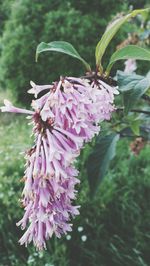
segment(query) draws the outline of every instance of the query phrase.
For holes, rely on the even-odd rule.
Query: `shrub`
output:
[[[18,0],[13,3],[8,21],[5,24],[5,29],[1,40],[2,52],[0,60],[1,82],[2,87],[10,88],[17,97],[17,99],[26,104],[29,100],[26,95],[26,91],[29,86],[29,81],[33,80],[38,83],[49,82],[56,79],[59,75],[80,74],[84,72],[79,63],[72,61],[74,59],[67,58],[63,56],[50,54],[45,55],[40,57],[38,64],[35,63],[35,50],[38,43],[42,41],[63,40],[67,40],[73,44],[82,55],[90,61],[94,52],[94,46],[100,38],[101,35],[107,23],[116,12],[125,9],[123,1],[119,0],[110,2],[111,1],[91,1],[86,3],[83,0],[79,6],[76,1],[71,1],[70,4],[66,1],[41,1],[35,1],[32,4],[30,0]],[[119,40],[123,37],[119,33],[118,40]],[[88,5],[88,11],[86,8]],[[95,11],[95,5],[97,8]],[[108,58],[110,54],[108,53]]]
[[[4,29],[5,23],[9,17],[10,12],[13,1],[14,0],[0,0],[0,35],[2,34]]]

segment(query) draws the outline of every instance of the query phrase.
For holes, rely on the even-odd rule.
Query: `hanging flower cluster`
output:
[[[75,185],[80,182],[77,178],[78,172],[75,168],[74,164],[85,142],[89,142],[100,130],[99,123],[105,120],[109,120],[114,109],[114,94],[118,94],[117,89],[108,85],[100,79],[90,81],[85,79],[69,77],[64,78],[60,78],[59,82],[55,82],[51,85],[37,85],[31,82],[32,88],[28,91],[36,97],[45,90],[45,94],[32,102],[33,111],[30,111],[14,107],[9,101],[5,100],[5,106],[0,108],[4,112],[12,112],[29,114],[32,120],[33,126],[33,131],[35,138],[34,146],[26,153],[26,167],[24,179],[25,184],[22,195],[22,202],[25,212],[23,218],[16,224],[23,229],[28,228],[22,237],[19,242],[26,245],[32,241],[36,247],[40,250],[46,247],[45,241],[54,234],[58,237],[71,230],[70,218],[80,214],[78,210],[79,206],[72,206],[72,200],[76,198],[76,194]]]

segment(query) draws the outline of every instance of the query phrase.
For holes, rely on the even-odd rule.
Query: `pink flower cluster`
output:
[[[5,100],[5,106],[0,108],[4,112],[16,112],[29,114],[32,120],[33,126],[33,130],[35,137],[35,145],[26,153],[26,167],[24,179],[25,183],[23,191],[23,197],[22,201],[25,211],[23,218],[17,224],[23,229],[28,228],[22,237],[19,242],[26,245],[32,241],[38,250],[46,248],[45,241],[54,234],[58,237],[71,230],[71,226],[70,219],[79,213],[78,206],[72,206],[72,200],[76,198],[76,194],[75,185],[80,182],[77,178],[78,172],[75,168],[74,164],[85,142],[89,142],[95,135],[99,133],[100,129],[99,123],[105,120],[109,120],[114,109],[114,94],[118,94],[117,88],[110,86],[101,80],[91,81],[84,79],[69,77],[64,78],[60,78],[59,82],[56,82],[51,85],[40,86],[31,82],[32,88],[28,91],[37,97],[40,92],[47,91],[44,95],[32,102],[32,107],[34,111],[30,111],[14,107],[11,103]]]

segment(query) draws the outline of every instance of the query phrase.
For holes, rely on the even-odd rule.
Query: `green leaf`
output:
[[[135,74],[137,73],[128,74],[122,71],[117,71],[117,83],[119,87],[118,86],[118,90],[122,92],[130,90],[140,81],[141,81],[142,78],[143,80],[143,76],[139,75]]]
[[[92,195],[96,190],[98,185],[105,175],[108,168],[110,162],[113,158],[115,156],[116,144],[119,138],[119,135],[115,134],[110,134],[110,135],[99,137],[97,139],[94,148],[92,152],[89,156],[86,162],[86,165],[88,177],[90,188]]]
[[[150,50],[148,50],[144,48],[134,45],[129,45],[127,46],[122,48],[118,50],[111,56],[109,64],[107,67],[106,72],[107,75],[109,75],[111,69],[114,63],[119,60],[123,60],[131,58],[132,59],[141,60],[150,61]]]
[[[135,10],[125,16],[118,18],[109,25],[106,29],[106,30],[102,36],[102,37],[98,43],[96,47],[96,53],[95,51],[96,61],[96,65],[101,68],[101,61],[107,47],[114,36],[123,24],[129,20],[130,18],[134,17],[138,14],[149,11],[150,10],[148,7],[147,9],[143,9]]]
[[[132,121],[132,123],[130,125],[132,131],[135,135],[139,136],[140,134],[140,121],[139,120],[136,120]]]
[[[118,71],[117,74],[117,78],[119,89],[123,94],[123,96],[124,110],[126,115],[134,106],[143,94],[149,89],[150,85],[150,78],[149,74],[145,77],[131,73],[132,74],[125,74],[124,72],[120,71]]]
[[[39,54],[43,52],[45,52],[50,51],[63,53],[75,58],[81,61],[85,66],[88,71],[92,70],[91,69],[90,66],[79,54],[76,50],[70,43],[63,41],[55,41],[48,43],[42,42],[37,46],[36,53],[36,62],[37,62]]]

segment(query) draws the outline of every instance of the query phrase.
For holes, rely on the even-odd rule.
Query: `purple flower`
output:
[[[24,109],[18,108],[13,106],[11,102],[5,99],[4,101],[4,105],[6,105],[0,108],[2,112],[7,112],[18,113],[22,113],[31,115],[35,113],[32,111],[31,111]]]
[[[96,81],[91,81],[83,79],[70,77],[66,77],[59,80],[51,85],[37,85],[31,81],[32,88],[28,93],[34,93],[36,98],[43,90],[48,90],[43,96],[33,101],[32,106],[34,112],[14,107],[11,103],[5,101],[5,106],[1,108],[2,111],[23,113],[31,115],[33,126],[33,132],[35,136],[34,146],[27,152],[26,156],[25,185],[22,194],[22,204],[25,210],[23,218],[16,224],[24,230],[28,226],[27,230],[19,241],[21,245],[24,244],[26,245],[32,241],[39,250],[46,248],[46,241],[54,234],[58,237],[70,231],[72,226],[71,222],[71,218],[79,214],[78,210],[79,206],[73,206],[72,202],[76,197],[75,185],[79,183],[78,177],[78,172],[75,168],[74,164],[85,142],[89,142],[100,130],[99,122],[110,119],[112,111],[115,109],[113,104],[114,100],[114,94],[118,94],[117,89],[100,80]]]

